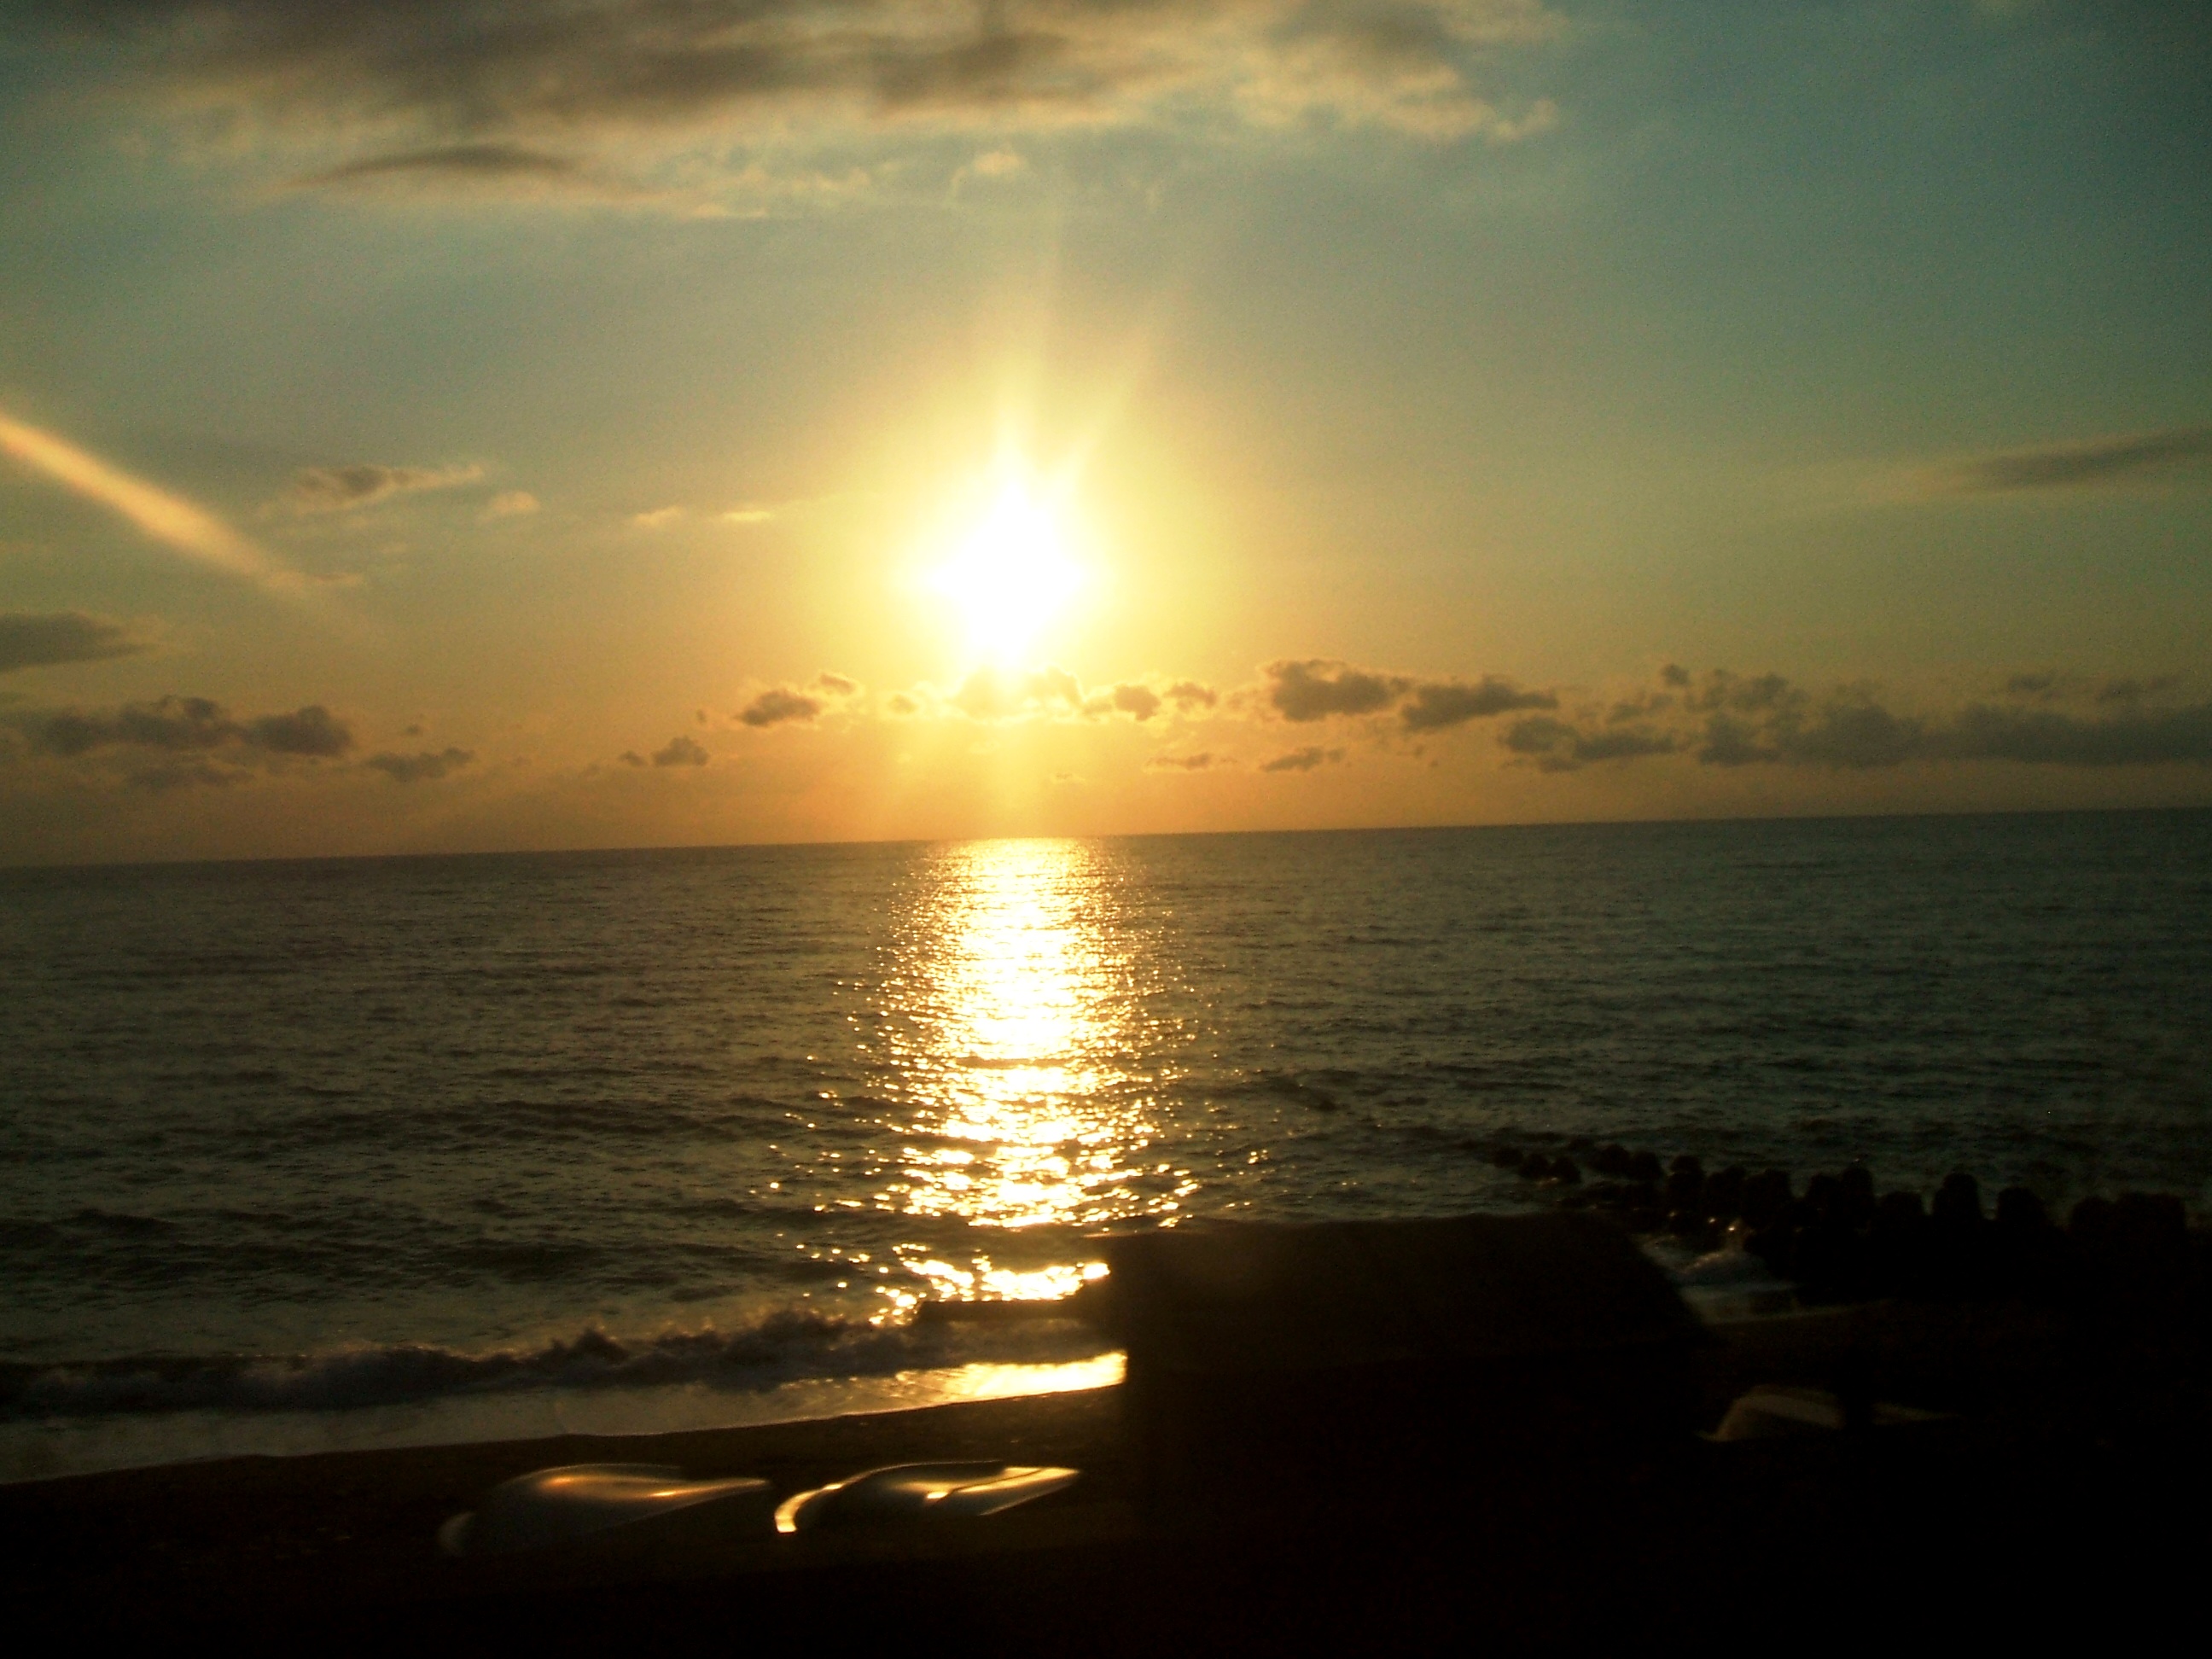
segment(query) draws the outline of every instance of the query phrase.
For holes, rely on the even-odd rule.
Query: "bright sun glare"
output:
[[[957,541],[951,557],[928,578],[928,587],[949,599],[963,617],[971,652],[989,660],[1009,664],[1020,656],[1066,606],[1083,583],[1083,573],[1069,550],[1067,534],[1056,501],[1038,497],[1026,480],[1018,476],[1001,480],[981,517]]]

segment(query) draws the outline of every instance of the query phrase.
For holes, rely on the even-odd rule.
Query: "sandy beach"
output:
[[[1486,1491],[1437,1488],[1414,1470],[1387,1471],[1367,1511],[1299,1519],[1261,1513],[1193,1531],[1139,1514],[1114,1389],[716,1431],[618,1438],[589,1437],[194,1463],[0,1488],[11,1623],[49,1640],[201,1633],[234,1645],[457,1647],[530,1639],[558,1650],[637,1640],[916,1644],[1018,1651],[1339,1651],[1483,1642],[1515,1650],[1606,1644],[1819,1646],[1849,1630],[2042,1631],[2057,1622],[2113,1631],[2179,1606],[2204,1533],[2203,1370],[2168,1356],[2089,1356],[2066,1321],[2027,1310],[1883,1306],[1720,1327],[1702,1370],[1710,1417],[1752,1381],[1854,1386],[1958,1413],[1907,1427],[1684,1447],[1631,1465],[1563,1466]],[[884,1463],[953,1456],[1070,1465],[1085,1471],[1078,1486],[1027,1511],[920,1531],[785,1538],[705,1527],[489,1560],[448,1560],[434,1545],[436,1527],[505,1478],[547,1465],[598,1461],[669,1463],[691,1475],[757,1474],[784,1493]]]

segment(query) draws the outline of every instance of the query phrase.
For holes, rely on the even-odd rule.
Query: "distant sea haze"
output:
[[[760,1392],[994,1366],[1081,1364],[1098,1348],[1078,1327],[909,1326],[918,1298],[1064,1295],[1095,1268],[1097,1232],[1209,1216],[1373,1217],[1521,1206],[1527,1189],[1474,1148],[1492,1135],[1589,1135],[1720,1164],[1829,1170],[1863,1157],[1882,1184],[1930,1188],[1954,1167],[2064,1203],[2092,1191],[2153,1185],[2201,1205],[2212,1178],[2212,815],[2201,812],[1794,821],[320,861],[1,872],[0,1475],[189,1450],[161,1425],[189,1421],[202,1448],[243,1444],[226,1425],[385,1413],[379,1432],[430,1434],[451,1402],[527,1399],[570,1425],[579,1400],[678,1389],[691,1421],[736,1412]]]

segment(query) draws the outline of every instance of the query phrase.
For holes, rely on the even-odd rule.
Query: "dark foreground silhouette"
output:
[[[232,1461],[0,1487],[1,1582],[15,1631],[46,1644],[116,1638],[309,1651],[369,1648],[848,1651],[864,1646],[1037,1653],[1689,1650],[1778,1655],[1937,1642],[2114,1641],[2197,1621],[2212,1444],[2201,1239],[2155,1297],[1878,1303],[1697,1331],[1648,1300],[1595,1219],[1539,1216],[1569,1231],[1496,1234],[1492,1222],[1310,1232],[1258,1249],[1116,1263],[1132,1358],[1128,1389],[717,1432]],[[1004,1516],[886,1531],[641,1533],[481,1561],[442,1556],[437,1529],[503,1480],[548,1464],[652,1461],[700,1478],[756,1475],[787,1495],[886,1462],[972,1457],[1081,1468],[1076,1485]],[[1826,1390],[1834,1407],[1747,1438],[1707,1438],[1747,1389],[1764,1383]],[[1472,1291],[1445,1273],[1379,1308],[1371,1290],[1488,1253],[1496,1270]],[[1562,1249],[1582,1265],[1546,1282]],[[1304,1269],[1333,1259],[1318,1291]]]

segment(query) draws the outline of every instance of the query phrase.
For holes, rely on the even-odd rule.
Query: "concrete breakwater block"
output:
[[[1097,1312],[1127,1349],[1124,1413],[1144,1504],[1156,1521],[1243,1510],[1308,1511],[1371,1501],[1415,1504],[1467,1481],[1545,1476],[1688,1434],[1699,1414],[1695,1357],[1705,1334],[1664,1274],[1620,1229],[1592,1216],[1542,1213],[1394,1222],[1201,1224],[1107,1240],[1111,1299]]]

